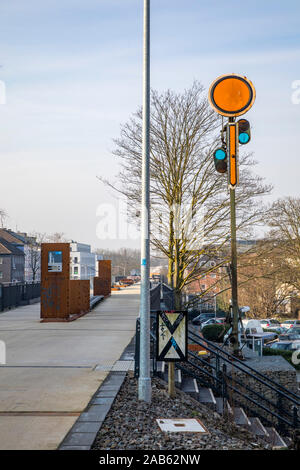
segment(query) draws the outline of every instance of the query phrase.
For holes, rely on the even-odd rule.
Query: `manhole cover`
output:
[[[196,419],[187,419],[180,418],[176,419],[158,419],[156,420],[161,430],[167,432],[186,432],[209,433],[205,427],[200,420]]]

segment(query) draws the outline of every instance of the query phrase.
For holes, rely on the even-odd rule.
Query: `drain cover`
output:
[[[177,419],[158,419],[156,420],[159,426],[162,431],[175,432],[188,432],[209,433],[205,427],[200,420],[196,419],[187,419],[179,418]]]

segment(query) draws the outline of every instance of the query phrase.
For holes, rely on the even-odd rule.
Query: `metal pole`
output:
[[[142,199],[141,222],[141,276],[140,311],[140,371],[138,387],[138,399],[150,403],[151,399],[150,357],[150,297],[149,290],[150,258],[149,237],[150,199],[149,195],[150,191],[150,94],[150,0],[144,0],[144,37],[143,60],[143,131],[142,154]]]
[[[240,347],[239,346],[238,323],[239,319],[238,312],[238,299],[237,276],[237,257],[236,234],[236,217],[235,194],[235,189],[230,188],[230,203],[231,225],[231,263],[232,285],[232,299],[233,319],[233,323],[232,332],[234,341],[233,346],[233,355],[239,356]]]

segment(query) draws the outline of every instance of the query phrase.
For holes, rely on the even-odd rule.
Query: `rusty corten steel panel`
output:
[[[70,315],[77,314],[81,314],[89,312],[90,308],[90,280],[70,280]]]
[[[68,319],[70,312],[69,297],[70,299],[70,243],[43,243],[41,251],[41,318],[49,320],[51,319],[62,320]],[[48,255],[49,251],[62,251],[62,272],[48,272]]]
[[[111,260],[98,260],[98,276],[99,278],[105,280],[109,280],[111,283]]]
[[[99,260],[98,263],[98,273],[99,273],[98,277],[94,277],[94,295],[102,295],[107,296],[111,294],[111,260]]]
[[[102,295],[107,296],[111,294],[111,283],[109,280],[105,280],[98,277],[94,277],[94,295]]]

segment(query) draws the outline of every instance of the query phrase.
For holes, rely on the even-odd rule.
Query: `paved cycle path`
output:
[[[0,450],[33,449],[56,449],[78,417],[84,410],[92,397],[109,372],[109,368],[118,360],[135,333],[135,325],[139,310],[139,286],[132,286],[123,290],[112,293],[111,297],[104,300],[91,312],[75,321],[67,323],[40,323],[40,304],[36,304],[17,308],[0,314],[0,340],[4,341],[6,346],[6,364],[0,366]]]

